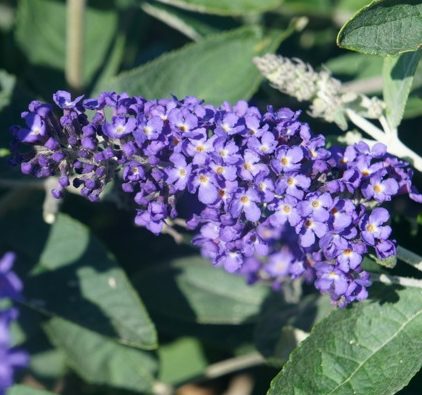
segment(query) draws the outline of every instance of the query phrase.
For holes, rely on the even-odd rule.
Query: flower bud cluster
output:
[[[6,389],[13,384],[14,371],[18,368],[26,366],[28,359],[27,354],[11,347],[10,325],[17,317],[17,310],[12,308],[4,310],[0,310],[0,395],[5,394]],[[0,301],[11,298],[16,299],[20,295],[22,288],[22,283],[16,275],[11,269],[15,258],[14,254],[10,253],[6,253],[0,260]]]
[[[382,101],[376,98],[369,98],[364,95],[359,95],[352,92],[344,92],[340,81],[332,77],[331,73],[326,69],[317,72],[309,64],[305,63],[299,59],[292,59],[272,54],[267,54],[263,56],[254,58],[254,62],[261,73],[271,84],[274,88],[300,101],[310,101],[310,115],[315,118],[322,118],[328,122],[334,122],[345,131],[347,127],[347,122],[344,109],[352,107],[357,108],[359,113],[369,118],[379,118],[383,113],[385,105]]]
[[[411,183],[412,172],[406,163],[386,153],[385,145],[377,144],[370,149],[364,142],[352,146],[326,149],[324,136],[312,136],[307,124],[299,122],[299,113],[286,108],[276,110],[271,107],[264,113],[242,101],[233,106],[227,103],[217,107],[208,105],[193,97],[152,100],[115,93],[103,93],[96,99],[71,98],[67,92],[59,91],[54,95],[55,107],[35,101],[22,116],[26,123],[25,127],[13,126],[15,152],[14,161],[20,164],[23,172],[38,177],[57,176],[59,181],[52,194],[59,198],[71,183],[92,201],[98,200],[106,184],[118,174],[123,191],[130,195],[136,208],[135,223],[158,234],[178,216],[179,203],[189,198],[192,212],[186,219],[189,228],[197,231],[192,241],[214,264],[232,272],[242,273],[251,283],[264,278],[278,287],[289,278],[305,277],[340,306],[366,298],[370,277],[362,268],[363,256],[370,251],[382,259],[396,254],[395,242],[390,238],[389,213],[382,205],[396,195],[406,193],[416,200],[420,200]]]

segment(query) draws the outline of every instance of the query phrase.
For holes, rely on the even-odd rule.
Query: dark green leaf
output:
[[[339,46],[348,49],[369,54],[386,55],[396,55],[405,52],[417,50],[422,43],[422,5],[420,0],[375,0],[369,5],[363,8],[343,26],[338,35],[337,42]]]
[[[165,383],[178,384],[199,375],[204,371],[208,364],[207,359],[205,355],[200,342],[196,338],[190,337],[183,337],[172,342],[161,346],[158,352],[160,360],[160,372],[159,379]],[[179,362],[183,360],[183,364]]]
[[[260,310],[261,304],[271,291],[268,287],[261,285],[248,286],[243,278],[213,267],[211,263],[195,256],[183,259],[176,260],[168,264],[157,265],[153,268],[140,274],[135,284],[148,307],[153,312],[157,312],[163,315],[190,322],[195,322],[205,324],[237,324],[247,322],[255,319]],[[157,292],[157,289],[164,289],[166,292]]]
[[[197,43],[188,45],[181,49],[164,55],[149,63],[121,74],[99,88],[101,90],[111,90],[153,98],[167,97],[172,94],[182,97],[189,95],[194,95],[210,103],[219,104],[224,101],[234,102],[241,99],[247,99],[251,97],[258,87],[261,77],[252,61],[254,56],[275,50],[286,35],[291,34],[291,29],[287,32],[273,31],[268,35],[264,35],[261,29],[257,27],[247,27],[225,33],[210,36]]]
[[[279,298],[271,297],[265,302],[255,330],[254,340],[257,348],[270,364],[281,366],[287,359],[289,354],[306,335],[311,330],[312,326],[330,313],[333,309],[328,298],[317,295],[309,295],[301,300],[298,304],[289,304],[281,302]]]
[[[252,0],[158,0],[160,2],[192,11],[206,13],[222,15],[242,15],[252,13],[259,13],[274,9],[281,5],[282,1],[280,0],[258,0],[260,1]]]
[[[11,100],[16,81],[15,77],[9,74],[5,71],[4,70],[0,70],[0,111],[5,107],[9,105]]]
[[[325,65],[335,76],[342,76],[355,79],[365,79],[377,76],[379,76],[382,70],[383,62],[382,58],[375,56],[371,56],[354,53],[347,53],[347,54],[330,59]]]
[[[154,375],[157,369],[157,361],[153,354],[119,344],[110,339],[60,318],[54,318],[45,324],[45,329],[51,341],[65,353],[68,365],[76,371],[87,382],[107,385],[139,392],[151,390],[154,382]]]
[[[403,117],[404,111],[412,85],[414,77],[422,52],[420,50],[415,52],[407,53],[393,57],[386,57],[384,61],[383,77],[384,81],[384,98],[387,108],[387,116],[390,126],[396,128],[400,123]]]
[[[55,348],[50,349],[33,354],[31,354],[30,365],[31,372],[33,372],[37,375],[42,377],[55,378],[59,377],[64,375],[65,371],[65,357],[64,353],[60,350]]]
[[[370,0],[340,0],[337,6],[337,9],[342,12],[355,12],[361,8],[367,5],[372,1]]]
[[[57,315],[105,335],[117,338],[120,342],[142,348],[150,349],[156,347],[157,340],[154,327],[141,301],[133,289],[124,272],[119,266],[114,258],[86,227],[66,215],[59,215],[55,224],[51,227],[43,223],[41,213],[22,210],[3,219],[3,226],[7,226],[8,232],[2,236],[1,242],[17,253],[19,259],[32,271],[24,278],[25,288],[25,304],[50,316]]]
[[[170,312],[164,312],[154,311],[148,307],[160,332],[173,338],[178,337],[190,336],[198,339],[204,344],[218,350],[225,352],[232,351],[253,343],[254,322],[250,322],[245,324],[239,324],[235,325],[231,324],[224,325],[208,324],[203,324],[195,323],[191,318],[185,319],[186,315],[178,318]]]
[[[414,96],[411,96],[408,101],[405,109],[404,116],[405,119],[413,118],[418,117],[422,115],[422,98]]]
[[[393,394],[405,386],[422,365],[422,356],[419,351],[422,346],[422,290],[413,288],[403,289],[388,287],[388,300],[370,301],[355,304],[350,309],[336,310],[314,327],[309,337],[293,352],[282,370],[272,382],[268,395],[301,394],[337,395],[362,394]]]
[[[53,395],[53,393],[51,392],[41,390],[22,385],[15,385],[7,391],[7,395]]]
[[[155,2],[147,2],[142,3],[141,7],[144,12],[157,19],[183,34],[194,41],[200,41],[205,36],[219,31],[207,23],[200,20],[197,15],[193,14],[193,15],[183,10]]]
[[[280,12],[288,11],[290,13],[305,15],[317,16],[326,17],[331,17],[333,10],[333,5],[331,0],[313,0],[311,7],[308,0],[284,0],[282,7],[280,8]]]
[[[63,78],[66,59],[66,2],[50,0],[20,0],[18,4],[16,35],[17,41],[24,54],[32,64],[38,67],[33,70],[28,70],[29,76],[33,81],[39,85],[50,78],[56,73]],[[101,72],[103,68],[108,67],[108,58],[117,56],[117,54],[112,55],[117,40],[121,40],[119,30],[119,14],[109,0],[95,0],[89,2],[85,15],[85,25],[83,67],[83,80],[85,85],[91,82],[97,73]],[[119,51],[119,59],[115,59],[111,62],[118,63],[123,51]],[[37,77],[42,80],[37,82]]]
[[[12,28],[14,24],[15,20],[15,13],[14,4],[12,3],[0,3],[0,32],[9,32]]]

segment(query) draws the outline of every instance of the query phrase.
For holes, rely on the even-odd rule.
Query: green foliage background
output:
[[[56,222],[50,226],[42,220],[43,192],[7,165],[8,126],[19,121],[20,114],[32,98],[50,101],[53,91],[69,88],[65,79],[66,55],[66,2],[58,0],[0,0],[0,234],[0,251],[13,250],[19,255],[16,267],[25,284],[25,300],[21,305],[21,318],[14,331],[16,343],[31,352],[31,366],[18,377],[20,383],[8,395],[46,395],[50,393],[93,395],[124,395],[157,392],[157,382],[176,388],[188,382],[199,382],[222,395],[234,374],[207,381],[202,377],[208,366],[229,358],[261,352],[267,363],[246,370],[254,382],[253,395],[265,394],[273,377],[284,367],[271,385],[268,395],[289,394],[420,394],[421,383],[422,295],[420,290],[374,288],[368,303],[332,313],[328,302],[305,287],[302,296],[293,288],[278,294],[262,284],[249,288],[242,279],[210,267],[189,244],[178,245],[168,236],[156,237],[132,224],[132,213],[119,209],[111,200],[93,205],[78,196],[67,194]],[[337,43],[360,53],[352,53],[335,45],[337,34],[343,24],[368,1],[357,0],[87,0],[85,24],[82,89],[86,97],[108,89],[149,97],[196,95],[213,104],[246,99],[263,109],[268,104],[301,108],[316,133],[340,135],[339,128],[308,118],[304,105],[282,95],[263,82],[251,58],[271,51],[305,60],[318,69],[322,65],[344,82],[367,84],[365,93],[382,96],[383,55],[415,50],[422,42],[421,1],[378,1],[366,14],[360,14],[342,29]],[[384,92],[391,105],[389,116],[393,123],[400,123],[401,139],[415,151],[422,152],[420,133],[422,109],[422,65],[414,61],[414,80],[399,79]],[[395,236],[400,244],[422,255],[419,226],[421,209],[403,198],[393,202]],[[387,36],[399,28],[387,21],[378,32],[376,23],[385,17],[378,2],[396,7],[395,15],[404,15],[403,29],[386,44],[380,44],[374,37]],[[295,330],[308,332],[327,315],[285,365],[290,352],[296,345]],[[407,105],[394,94],[398,88],[411,93]],[[416,275],[399,264],[393,271],[398,275]],[[421,175],[416,174],[416,184],[422,185]],[[351,347],[356,341],[361,348]]]

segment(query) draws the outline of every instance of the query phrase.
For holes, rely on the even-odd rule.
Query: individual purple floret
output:
[[[28,362],[28,357],[25,352],[15,349],[11,346],[10,329],[10,325],[17,318],[18,314],[16,309],[11,308],[6,310],[0,310],[0,395],[5,394],[7,388],[13,384],[14,373],[16,369],[21,368],[26,366]],[[0,260],[0,300],[8,298],[18,298],[22,289],[22,283],[13,271],[11,271],[15,257],[13,253],[6,253]]]
[[[411,184],[412,172],[407,163],[387,154],[384,144],[376,144],[371,148],[363,142],[347,147],[326,148],[323,135],[313,136],[308,125],[299,121],[300,113],[284,108],[277,110],[269,106],[265,113],[241,100],[233,106],[228,103],[215,107],[193,97],[150,100],[106,91],[94,99],[72,98],[67,92],[59,91],[54,96],[56,107],[32,101],[28,111],[22,114],[26,126],[13,126],[14,163],[19,164],[23,173],[40,177],[57,176],[58,183],[52,194],[60,198],[69,185],[79,189],[82,195],[97,202],[109,181],[120,181],[122,190],[131,196],[136,211],[135,223],[157,234],[170,227],[179,216],[177,202],[192,208],[192,214],[184,216],[189,228],[195,232],[193,242],[213,264],[244,275],[250,283],[261,279],[270,280],[276,289],[289,279],[303,277],[314,284],[321,292],[328,293],[335,304],[343,306],[366,297],[371,278],[361,267],[364,254],[373,253],[383,260],[396,254],[396,243],[390,238],[389,213],[381,205],[400,194],[407,194],[415,201],[422,202],[422,197]]]

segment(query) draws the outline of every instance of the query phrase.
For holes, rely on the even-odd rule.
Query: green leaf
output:
[[[295,14],[316,16],[325,17],[331,17],[333,10],[333,5],[331,0],[312,0],[312,6],[310,6],[309,0],[284,0],[283,5],[280,10],[280,12],[286,12]]]
[[[393,394],[405,386],[422,366],[422,355],[419,351],[422,346],[422,290],[413,288],[403,289],[387,287],[387,299],[358,303],[347,309],[336,310],[314,327],[310,335],[291,355],[281,372],[273,379],[268,395],[307,394],[331,395],[368,394]]]
[[[340,47],[368,54],[384,55],[396,55],[404,52],[415,51],[422,45],[422,3],[418,0],[375,0],[369,5],[363,8],[356,14],[343,26],[338,35],[337,42]]]
[[[177,337],[191,336],[200,340],[203,344],[208,346],[213,349],[223,351],[224,353],[233,352],[240,348],[253,343],[254,322],[250,322],[245,324],[239,324],[235,325],[231,324],[224,325],[208,324],[203,324],[186,321],[186,319],[180,319],[173,316],[156,313],[151,311],[155,323],[162,333],[172,338]]]
[[[241,15],[253,13],[260,13],[274,9],[281,5],[282,1],[280,0],[258,0],[260,1],[252,0],[157,0],[163,3],[182,8],[188,10],[197,12],[221,15]]]
[[[157,370],[157,362],[154,354],[125,346],[117,343],[110,339],[60,318],[52,318],[44,327],[52,343],[65,353],[68,365],[78,373],[87,382],[107,385],[139,392],[151,390],[154,382],[154,376]]]
[[[66,60],[66,2],[50,0],[20,0],[18,4],[16,34],[16,39],[20,48],[31,63],[38,66],[34,69],[28,69],[28,77],[40,86],[53,78],[58,82],[62,79]],[[88,4],[85,15],[85,25],[83,67],[83,79],[85,86],[108,65],[109,58],[116,41],[119,40],[119,14],[114,7],[112,2],[108,0],[91,0]]]
[[[354,53],[348,53],[331,59],[324,65],[336,76],[343,76],[355,79],[365,79],[374,77],[380,75],[383,67],[383,59],[376,56],[371,56]]]
[[[384,100],[387,106],[387,119],[391,127],[396,128],[400,123],[402,119],[417,67],[422,54],[421,50],[415,52],[407,53],[393,57],[386,57],[384,60],[383,76],[384,84],[384,91],[383,89]]]
[[[0,133],[0,147],[9,147],[10,145],[11,134],[8,132],[8,128],[19,121],[21,113],[25,108],[30,100],[33,100],[33,94],[29,94],[14,75],[10,74],[4,70],[0,69],[0,125],[3,129],[4,133]],[[6,167],[9,169],[9,174],[11,169],[10,165]],[[0,173],[4,173],[1,169]]]
[[[84,323],[89,327],[105,332],[104,325],[110,325],[109,335],[114,331],[119,340],[125,343],[147,349],[154,348],[156,344],[156,334],[153,326],[142,303],[134,291],[125,274],[114,259],[95,238],[86,227],[66,215],[59,215],[50,232],[38,264],[35,270],[44,270],[40,274],[34,275],[28,285],[29,289],[44,289],[31,297],[40,298],[46,302],[43,310],[49,310],[54,314],[58,314],[75,321]]]
[[[183,34],[194,41],[200,41],[204,36],[218,32],[218,30],[200,19],[197,14],[192,14],[180,9],[155,2],[145,2],[141,4],[142,10],[149,15],[157,19]]]
[[[254,340],[257,348],[267,361],[274,365],[281,366],[287,359],[289,354],[307,334],[311,329],[315,323],[327,316],[333,309],[332,305],[327,297],[318,295],[309,295],[305,297],[297,304],[289,304],[282,302],[273,295],[265,303],[255,329]]]
[[[397,258],[407,264],[420,271],[422,271],[422,256],[419,255],[410,250],[409,250],[404,247],[399,245],[397,248]],[[417,219],[419,223],[419,219],[420,221],[419,215]]]
[[[270,294],[271,290],[263,285],[257,285],[251,286],[247,285],[244,278],[230,274],[220,269],[213,267],[211,263],[200,258],[190,257],[173,261],[168,264],[158,265],[140,274],[135,284],[148,308],[152,312],[189,322],[195,322],[203,324],[239,324],[255,320],[264,299]],[[165,289],[167,292],[157,292],[157,289]]]
[[[65,356],[61,350],[55,348],[53,349],[49,348],[51,349],[43,350],[31,355],[30,362],[30,366],[31,372],[33,372],[38,376],[51,378],[55,378],[63,376],[65,372]]]
[[[160,360],[160,373],[159,377],[160,381],[176,385],[201,374],[206,369],[208,362],[200,342],[195,337],[182,337],[170,343],[161,346],[158,352]],[[183,360],[183,364],[179,362]]]
[[[5,71],[4,70],[0,70],[0,111],[5,107],[7,107],[10,103],[15,85],[16,81],[16,78]]]
[[[337,9],[341,11],[342,12],[351,12],[351,11],[355,12],[361,8],[369,4],[371,0],[340,0],[337,5]]]
[[[422,115],[422,98],[414,96],[411,96],[408,100],[406,106],[404,114],[404,119],[414,118],[418,117]]]
[[[283,39],[293,31],[273,31],[265,36],[259,27],[247,27],[216,35],[210,36],[197,43],[191,44],[173,52],[166,54],[147,64],[123,73],[100,87],[100,90],[124,91],[134,95],[141,95],[151,99],[165,97],[173,94],[179,97],[194,95],[210,103],[219,104],[224,101],[234,102],[241,99],[249,99],[257,89],[261,79],[260,74],[252,62],[254,56],[275,50]]]
[[[7,391],[7,395],[54,395],[52,392],[36,389],[27,386],[21,385],[15,385]]]
[[[9,231],[2,236],[0,243],[15,251],[21,262],[20,267],[26,266],[30,271],[24,278],[26,300],[22,302],[29,307],[49,316],[58,316],[79,324],[103,335],[112,337],[125,344],[147,349],[155,348],[157,344],[155,329],[141,301],[115,259],[87,228],[73,219],[63,214],[59,215],[54,225],[50,227],[42,222],[41,213],[22,210],[4,218],[0,224]]]

